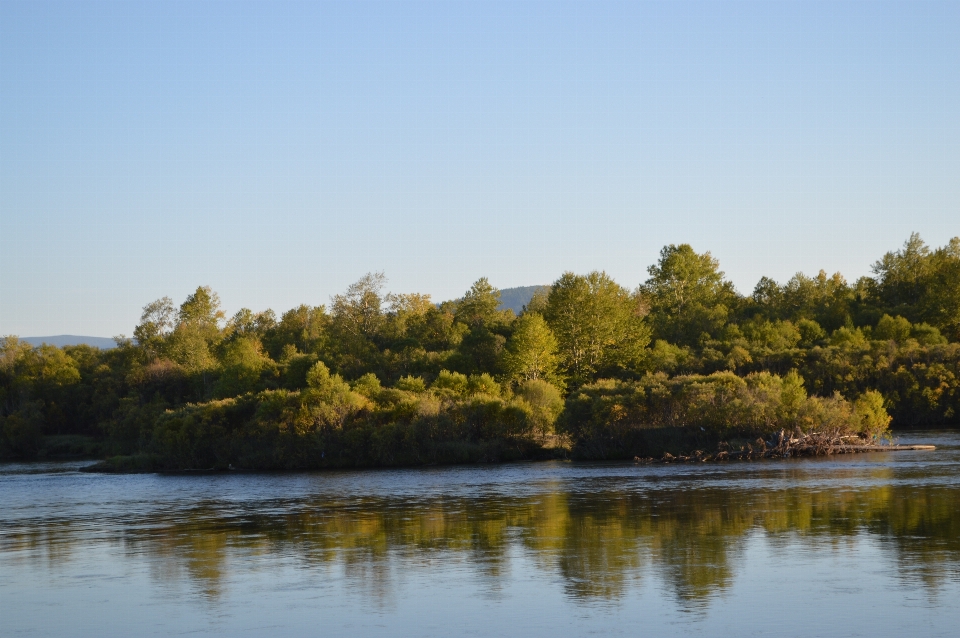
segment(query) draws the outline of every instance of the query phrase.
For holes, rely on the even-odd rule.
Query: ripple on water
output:
[[[0,604],[9,634],[37,632],[47,635],[125,635],[134,625],[140,633],[236,634],[243,630],[325,635],[446,635],[450,633],[560,635],[587,633],[630,633],[639,626],[655,635],[812,635],[902,635],[916,631],[916,609],[936,610],[921,620],[924,635],[951,635],[960,617],[960,440],[956,432],[910,433],[909,440],[939,444],[937,451],[723,464],[637,466],[630,463],[524,463],[509,465],[284,474],[162,475],[95,475],[78,472],[83,463],[0,464]],[[761,621],[772,614],[780,620],[772,625]]]

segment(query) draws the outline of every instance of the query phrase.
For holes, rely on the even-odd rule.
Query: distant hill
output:
[[[520,287],[501,289],[501,301],[499,309],[512,309],[514,313],[519,315],[525,305],[529,303],[535,293],[541,289],[548,289],[550,286],[527,286]]]
[[[110,349],[117,346],[113,338],[70,335],[58,335],[54,336],[30,337],[19,338],[19,339],[33,346],[38,346],[44,343],[55,346],[60,347],[71,345],[87,345],[103,349]]]

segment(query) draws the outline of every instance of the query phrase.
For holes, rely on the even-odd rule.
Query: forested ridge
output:
[[[666,245],[643,283],[629,289],[602,272],[566,273],[535,295],[519,314],[501,309],[500,292],[482,277],[459,300],[436,303],[427,295],[387,293],[384,274],[370,273],[322,306],[301,305],[280,315],[243,309],[227,319],[213,290],[201,286],[177,307],[169,297],[147,304],[131,339],[118,338],[118,348],[31,346],[10,335],[0,340],[0,456],[19,459],[87,452],[110,457],[118,469],[171,469],[224,467],[276,469],[415,464],[536,458],[560,447],[584,458],[621,458],[786,432],[831,431],[877,439],[894,427],[954,426],[960,418],[960,237],[935,250],[915,235],[873,264],[872,275],[850,283],[840,274],[797,275],[782,284],[763,277],[749,296],[736,291],[712,256],[685,245]]]

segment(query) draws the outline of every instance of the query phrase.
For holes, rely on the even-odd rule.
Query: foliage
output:
[[[724,273],[719,270],[719,262],[708,253],[698,254],[687,244],[666,246],[661,250],[659,262],[649,267],[650,278],[640,287],[640,292],[648,305],[655,336],[682,345],[695,345],[704,334],[710,335],[718,332],[725,324],[729,310],[735,299],[735,294],[732,284],[723,279]]]
[[[885,435],[889,421],[878,393],[867,393],[852,404],[837,394],[826,398],[806,395],[801,377],[794,371],[783,377],[765,372],[754,373],[741,377],[729,372],[718,372],[708,375],[684,375],[670,378],[662,374],[650,374],[637,381],[607,379],[582,387],[569,397],[560,422],[561,430],[573,439],[576,450],[584,455],[603,458],[626,457],[662,452],[644,436],[645,431],[661,432],[670,428],[686,429],[693,445],[714,447],[717,441],[739,437],[769,436],[778,431],[806,432],[818,429],[845,434]]]
[[[549,434],[567,438],[581,456],[602,457],[628,454],[630,450],[708,445],[719,439],[765,435],[774,430],[832,428],[878,438],[890,429],[960,424],[960,238],[934,250],[913,234],[900,250],[887,253],[873,265],[873,275],[850,284],[839,274],[795,275],[783,284],[763,277],[748,297],[738,294],[709,253],[697,253],[688,244],[666,246],[633,294],[604,272],[567,273],[534,295],[519,314],[499,309],[500,293],[485,277],[478,280],[457,300],[434,303],[428,295],[388,293],[383,273],[369,273],[325,305],[302,305],[280,314],[242,309],[227,319],[215,292],[201,285],[178,306],[167,296],[144,306],[133,340],[118,339],[117,348],[31,346],[11,336],[0,339],[0,457],[42,457],[56,437],[96,437],[101,450],[165,467],[320,467],[486,460],[536,455]]]
[[[539,313],[527,312],[517,320],[511,337],[506,347],[504,358],[504,367],[507,379],[519,382],[534,380],[558,381],[558,369],[559,359],[557,354],[558,344],[553,332]]]
[[[643,359],[643,348],[649,343],[650,330],[644,321],[640,300],[615,282],[605,273],[596,271],[584,276],[567,272],[553,284],[543,313],[548,325],[556,336],[561,370],[575,383],[588,382],[603,373],[626,373]]]

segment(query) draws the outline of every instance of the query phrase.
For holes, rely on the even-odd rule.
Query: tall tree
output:
[[[166,296],[144,306],[142,311],[140,323],[134,328],[134,336],[139,346],[149,359],[155,359],[163,354],[165,340],[175,325],[176,311],[171,298]]]
[[[576,383],[582,383],[594,378],[601,372],[610,374],[630,369],[638,363],[650,338],[650,331],[643,319],[644,314],[641,300],[616,283],[604,272],[595,271],[584,276],[568,272],[561,276],[553,285],[548,296],[544,317],[557,338],[561,369]]]
[[[505,348],[504,367],[510,380],[520,382],[539,379],[555,382],[559,359],[557,353],[558,344],[556,338],[540,313],[526,312],[516,321],[513,333]]]
[[[917,233],[913,233],[898,252],[889,252],[872,266],[874,274],[871,293],[883,311],[891,315],[900,315],[914,323],[928,322],[938,328],[951,339],[960,339],[960,238],[954,238],[945,246],[933,251],[925,244]]]
[[[221,309],[218,295],[209,286],[201,286],[181,304],[178,314],[176,327],[167,340],[167,349],[171,358],[190,372],[201,372],[211,369],[217,364],[210,349],[218,344],[221,337],[220,324],[225,315]],[[207,380],[204,375],[204,386]]]
[[[381,272],[367,274],[355,283],[350,285],[345,293],[332,297],[331,345],[336,354],[336,368],[352,378],[379,366],[379,351],[377,344],[384,324],[385,316],[383,310],[384,298],[382,291],[386,283],[386,276]]]
[[[937,250],[932,257],[932,268],[920,318],[938,327],[951,340],[960,341],[960,238],[952,238],[948,245]]]
[[[503,333],[514,317],[512,311],[499,311],[500,299],[500,291],[491,285],[485,276],[476,281],[460,300],[456,302],[455,320],[469,329],[460,342],[458,348],[458,356],[451,363],[463,373],[500,373],[499,367],[507,337]]]
[[[209,335],[213,335],[219,331],[219,324],[226,317],[220,307],[219,295],[208,286],[201,286],[181,304],[178,315],[178,324],[191,326]]]
[[[234,339],[246,336],[255,336],[259,339],[263,338],[267,333],[276,327],[277,323],[275,313],[271,310],[255,313],[247,308],[242,308],[228,321],[227,330],[229,336]]]
[[[301,305],[296,308],[284,312],[279,322],[271,329],[267,330],[263,338],[264,345],[272,358],[279,361],[283,356],[284,348],[293,348],[296,353],[315,354],[324,349],[327,340],[330,318],[323,305],[314,307],[306,305]]]
[[[899,314],[913,321],[919,320],[915,310],[927,289],[932,269],[930,250],[918,233],[912,233],[899,251],[892,251],[885,254],[882,259],[874,263],[872,267],[876,284],[876,294],[884,308],[891,314]]]
[[[384,298],[381,294],[387,280],[383,272],[375,272],[364,275],[360,280],[350,285],[345,293],[333,297],[331,307],[333,319],[337,329],[341,332],[358,337],[374,338],[383,321],[383,307]]]
[[[500,302],[500,291],[491,285],[486,277],[482,277],[474,283],[457,305],[455,318],[473,328],[485,326],[489,327],[498,317],[498,309]]]
[[[830,332],[851,323],[852,319],[852,305],[854,301],[854,291],[839,272],[830,276],[822,269],[815,278],[797,272],[782,288],[780,312],[779,318],[794,321],[805,319],[814,320]]]
[[[654,332],[658,338],[685,345],[696,345],[703,334],[714,334],[722,328],[726,321],[731,306],[736,300],[736,294],[731,283],[725,280],[717,260],[709,253],[697,254],[689,244],[671,245],[662,248],[658,263],[648,268],[649,278],[638,290],[649,305]]]
[[[399,345],[420,346],[421,342],[419,338],[424,330],[428,315],[437,308],[428,294],[411,293],[407,294],[391,294],[387,295],[386,300],[389,304],[386,322],[387,324],[385,331],[391,341]]]

